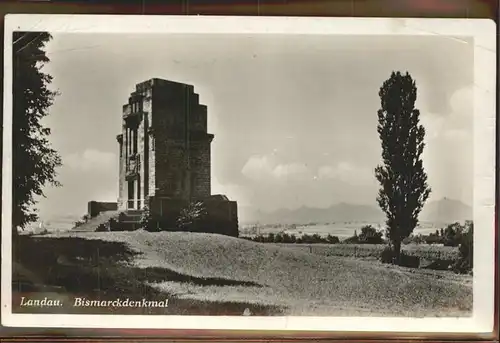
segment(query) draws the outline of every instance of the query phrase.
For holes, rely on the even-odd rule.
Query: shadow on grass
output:
[[[225,302],[221,303],[177,298],[159,291],[145,284],[147,282],[155,282],[170,281],[191,283],[202,286],[242,286],[263,287],[257,283],[217,278],[200,278],[182,274],[163,268],[138,268],[131,265],[132,260],[140,253],[131,250],[123,243],[69,237],[59,238],[18,236],[13,243],[13,311],[25,313],[87,313],[104,314],[108,313],[131,314],[236,315],[241,315],[247,307],[255,315],[280,315],[283,309],[273,306],[256,305],[242,302]],[[139,308],[81,307],[73,306],[76,298],[85,298],[91,300],[111,300],[122,299],[156,301],[168,300],[168,308]],[[64,306],[56,308],[24,307],[20,305],[22,296],[26,299],[41,299],[49,295],[64,300]]]

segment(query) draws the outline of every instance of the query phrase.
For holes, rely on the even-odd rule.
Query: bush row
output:
[[[411,235],[403,240],[402,244],[408,244],[412,243],[421,244],[443,244],[444,246],[457,247],[460,245],[464,237],[468,231],[470,226],[472,225],[472,221],[466,221],[463,225],[457,222],[450,224],[443,228],[427,235],[417,234],[419,235]]]
[[[430,269],[445,270],[453,270],[454,272],[463,274],[468,273],[472,274],[473,264],[473,225],[472,221],[467,221],[463,226],[457,223],[450,225],[445,229],[433,236],[442,238],[445,246],[459,246],[459,254],[458,259],[453,260],[447,259],[438,259],[426,267]],[[420,257],[409,255],[402,251],[399,265],[414,268],[418,268],[420,264]],[[383,263],[394,263],[395,254],[392,248],[388,246],[380,253],[380,261]]]
[[[300,236],[296,236],[293,234],[289,234],[281,232],[276,234],[272,233],[265,235],[260,235],[252,237],[242,237],[248,240],[263,243],[284,243],[307,244],[315,244],[319,243],[330,244],[336,244],[340,242],[339,237],[330,235],[323,237],[318,234],[314,234],[310,235],[306,234]]]
[[[243,237],[256,242],[267,243],[294,243],[298,244],[302,243],[309,244],[319,243],[330,244],[336,244],[340,243],[339,237],[328,234],[325,238],[316,233],[311,235],[305,234],[298,236],[291,234],[281,232],[279,233],[270,233],[266,235],[259,235],[251,237]],[[380,244],[384,243],[383,238],[382,239],[383,233],[378,231],[370,225],[368,225],[361,228],[361,232],[359,235],[355,232],[354,236],[348,238],[341,243],[354,244]]]

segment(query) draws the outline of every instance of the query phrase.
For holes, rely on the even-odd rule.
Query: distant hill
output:
[[[466,220],[473,220],[473,212],[472,207],[465,204],[457,200],[446,198],[444,198],[438,201],[430,202],[424,207],[421,213],[421,220],[431,222],[443,223],[462,222]]]
[[[381,222],[385,221],[385,215],[379,208],[375,206],[343,203],[339,203],[326,208],[301,207],[296,209],[281,209],[271,212],[267,212],[249,207],[243,207],[239,209],[240,223],[253,223],[258,222],[264,224],[297,224],[318,223],[341,222]],[[472,219],[472,208],[469,206],[459,201],[446,198],[441,199],[442,200],[427,203],[420,216],[420,221],[439,223],[448,223]]]
[[[238,207],[239,222],[243,224],[250,223],[273,224],[296,224],[346,222],[358,222],[381,223],[385,221],[385,216],[381,210],[376,206],[343,203],[339,203],[326,208],[302,207],[295,209],[281,209],[270,212],[263,211],[252,207]],[[428,202],[425,206],[420,216],[420,221],[424,222],[439,223],[443,224],[452,223],[457,221],[461,222],[472,219],[473,212],[471,207],[457,200],[446,198],[436,201]],[[66,230],[72,228],[76,220],[81,219],[81,216],[73,215],[61,215],[45,219],[43,224],[49,231],[56,230]],[[38,222],[32,226],[38,229]]]
[[[285,224],[327,223],[328,222],[344,222],[357,221],[378,222],[384,220],[384,215],[380,209],[367,205],[361,205],[341,203],[325,208],[301,207],[297,209],[281,209],[271,212],[266,212],[257,210],[250,208],[241,208],[240,222],[258,222],[268,224],[274,224],[278,223]]]

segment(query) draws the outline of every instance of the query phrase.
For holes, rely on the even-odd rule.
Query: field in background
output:
[[[382,222],[338,222],[334,223],[323,223],[299,224],[256,224],[240,223],[240,235],[247,236],[252,236],[261,234],[264,235],[271,233],[277,233],[282,231],[291,234],[299,235],[304,234],[318,234],[322,236],[331,235],[338,236],[341,240],[353,236],[355,231],[360,232],[362,226],[371,225],[378,230],[383,230],[385,224]],[[58,231],[66,231],[73,228],[75,221],[80,220],[82,216],[73,215],[55,217],[50,220],[44,221],[42,223],[43,228],[51,232]],[[414,234],[428,234],[447,225],[443,223],[433,223],[423,222],[415,229]],[[40,223],[35,223],[25,230],[25,232],[40,232]]]
[[[336,256],[360,258],[368,258],[379,259],[381,252],[387,246],[383,244],[291,244],[273,243],[278,245],[310,252],[316,254],[327,256]],[[417,256],[422,259],[431,261],[438,260],[456,260],[459,256],[459,251],[458,247],[451,247],[434,245],[420,244],[409,244],[407,245],[402,245],[402,250],[412,256]]]
[[[370,225],[379,231],[383,231],[385,223],[369,222],[338,222],[340,223],[315,224],[300,225],[272,224],[240,224],[240,235],[245,236],[266,235],[270,233],[275,233],[282,232],[299,236],[303,234],[318,234],[322,236],[327,236],[328,234],[339,237],[340,240],[353,236],[355,232],[360,233],[363,226]],[[446,226],[446,224],[434,223],[427,223],[423,222],[414,231],[414,235],[419,234],[426,235]]]

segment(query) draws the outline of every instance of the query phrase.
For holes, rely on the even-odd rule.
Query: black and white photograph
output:
[[[50,325],[52,319],[65,326],[89,327],[344,330],[363,328],[367,330],[479,331],[493,327],[495,144],[495,24],[486,20],[431,19],[157,17],[10,15],[6,17],[2,227],[2,325]]]

